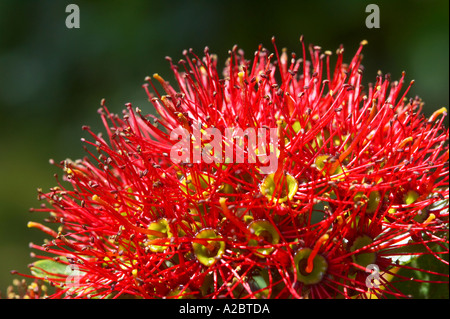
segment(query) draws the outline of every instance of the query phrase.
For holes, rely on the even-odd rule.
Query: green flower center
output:
[[[215,184],[215,179],[208,175],[200,173],[195,174],[189,174],[184,178],[182,179],[181,184],[181,189],[187,194],[193,196],[197,195],[201,198],[207,197],[211,187]],[[221,186],[219,190],[223,189]]]
[[[275,248],[269,245],[274,245],[278,244],[280,238],[278,233],[274,227],[269,221],[265,220],[256,220],[251,223],[248,227],[251,233],[252,233],[260,238],[259,240],[255,239],[249,239],[249,245],[254,247],[261,246],[267,246],[269,247],[262,247],[257,249],[255,253],[258,257],[263,258],[267,257]]]
[[[361,252],[352,255],[352,258],[355,263],[363,267],[367,267],[370,263],[371,264],[375,263],[376,259],[376,253],[372,252]],[[364,247],[369,245],[373,243],[373,239],[370,237],[366,235],[362,235],[362,236],[357,237],[354,242],[350,249],[351,252],[353,252]]]
[[[204,240],[198,240],[192,243],[194,253],[197,258],[199,262],[206,266],[210,266],[214,264],[217,260],[221,258],[225,251],[225,243],[222,236],[216,233],[216,231],[212,229],[203,229],[196,235],[195,239],[206,239]],[[210,238],[212,240],[206,240]]]
[[[416,191],[412,190],[410,190],[404,194],[403,199],[404,204],[409,205],[413,204],[419,197],[419,195]]]
[[[325,258],[321,254],[316,254],[313,259],[313,268],[311,272],[307,272],[308,259],[312,252],[312,249],[308,248],[301,248],[296,254],[294,258],[294,262],[297,273],[297,280],[307,285],[319,283],[323,278],[328,268],[328,264]]]
[[[285,174],[280,177],[278,181],[275,180],[275,172],[266,176],[260,186],[260,190],[262,194],[266,196],[270,201],[277,199],[278,203],[286,202],[288,199],[292,200],[294,196],[298,189],[298,184],[295,178],[289,174]]]
[[[321,171],[324,176],[330,176],[342,174],[344,172],[341,166],[342,165],[338,165],[334,168],[332,164],[334,163],[331,159],[331,155],[318,155],[315,161],[315,164],[318,170]]]
[[[148,229],[152,230],[157,231],[165,235],[164,237],[160,237],[153,235],[149,235],[147,236],[150,241],[157,241],[162,238],[170,238],[174,236],[170,230],[170,228],[167,219],[163,218],[157,221],[156,221],[149,224]],[[153,243],[149,245],[148,246],[151,251],[156,252],[161,252],[165,251],[168,247],[167,245],[164,245],[170,243],[167,241],[165,241],[161,243]]]
[[[366,212],[369,213],[373,213],[376,211],[381,200],[381,195],[379,191],[374,191],[370,192],[369,197],[368,197],[361,192],[358,192],[353,199],[355,203],[359,204],[360,203],[364,205],[366,205]]]

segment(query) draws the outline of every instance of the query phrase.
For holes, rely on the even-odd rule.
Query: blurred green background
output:
[[[60,172],[48,163],[49,157],[58,160],[79,158],[85,155],[80,138],[88,136],[81,129],[81,125],[89,125],[96,131],[103,131],[97,112],[101,98],[106,98],[108,107],[114,112],[120,112],[127,101],[149,113],[151,109],[141,85],[145,77],[157,72],[167,80],[174,81],[164,56],[170,56],[176,61],[181,58],[183,49],[192,48],[201,55],[205,46],[219,55],[221,64],[225,61],[229,49],[235,44],[243,48],[250,59],[260,43],[272,51],[271,37],[276,36],[278,48],[284,47],[301,54],[299,36],[303,33],[307,44],[312,43],[333,52],[344,43],[346,61],[350,60],[361,40],[368,39],[369,45],[364,49],[365,83],[373,82],[378,70],[391,74],[394,81],[400,77],[402,70],[406,71],[408,81],[417,80],[409,96],[419,95],[426,103],[426,115],[443,106],[449,107],[449,4],[448,0],[410,1],[238,1],[110,1],[0,0],[0,292],[4,292],[14,277],[9,273],[13,268],[25,273],[30,259],[29,242],[41,243],[44,237],[36,229],[26,229],[27,220],[43,220],[44,214],[28,212],[29,207],[39,207],[36,190],[39,186],[45,190],[55,185],[53,174]],[[80,29],[66,29],[66,5],[76,3],[81,9]],[[364,23],[368,14],[364,11],[369,3],[376,3],[380,9],[380,29],[368,29]]]

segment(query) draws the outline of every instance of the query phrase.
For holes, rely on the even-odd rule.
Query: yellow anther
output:
[[[34,228],[32,227],[38,228],[37,226],[41,224],[34,222],[30,221],[27,223],[27,227],[30,228]]]
[[[92,200],[97,203],[105,206],[108,206],[109,204],[98,196],[99,195],[95,194],[92,196]]]
[[[238,73],[239,82],[241,86],[244,85],[244,75],[245,75],[243,71],[242,71]]]
[[[204,68],[206,67],[200,66],[200,71],[203,76],[207,76],[207,70]]]
[[[48,234],[53,237],[57,237],[58,234],[53,230],[45,226],[40,223],[35,222],[31,221],[30,220],[27,224],[27,227],[30,228],[36,228]]]
[[[398,148],[402,149],[406,144],[412,142],[413,140],[413,138],[411,137],[407,137],[409,138],[405,138],[399,145]]]
[[[177,116],[181,123],[180,124],[186,129],[191,132],[192,130],[192,129],[189,125],[189,123],[185,115],[181,113],[178,113]]]
[[[430,118],[429,120],[430,122],[434,122],[438,116],[444,113],[447,113],[447,109],[444,107],[441,108],[433,113]]]
[[[32,290],[38,289],[38,286],[36,282],[32,282],[28,287],[31,291]]]
[[[154,74],[153,75],[153,76],[156,80],[162,84],[163,83],[165,83],[164,79],[157,73],[156,73]]]
[[[435,220],[436,216],[432,213],[430,213],[428,217],[423,223],[424,225],[428,225],[430,223],[434,220]]]

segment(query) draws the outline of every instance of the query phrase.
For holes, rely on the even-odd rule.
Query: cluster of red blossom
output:
[[[342,46],[333,54],[316,46],[305,47],[301,38],[302,57],[275,49],[272,54],[260,46],[251,60],[246,60],[242,51],[235,47],[231,50],[223,72],[217,68],[217,57],[205,49],[203,58],[189,50],[177,64],[168,58],[178,86],[172,86],[157,74],[143,86],[159,116],[148,115],[128,104],[123,117],[110,113],[103,102],[99,111],[106,130],[105,136],[95,134],[86,126],[94,141],[85,140],[89,158],[57,163],[64,171],[64,180],[48,192],[39,192],[40,198],[48,202],[35,211],[50,212],[49,222],[61,226],[57,229],[32,221],[28,226],[40,229],[53,237],[43,245],[31,244],[32,248],[42,252],[31,266],[31,277],[46,280],[57,288],[52,298],[359,298],[408,297],[409,293],[397,288],[396,282],[427,280],[401,276],[401,269],[414,269],[410,260],[423,255],[432,255],[436,262],[448,264],[448,144],[449,132],[444,126],[446,111],[443,107],[427,119],[422,113],[422,100],[405,98],[412,81],[403,92],[405,74],[397,81],[391,81],[389,75],[377,74],[376,83],[363,87],[362,43],[350,63],[344,63]],[[278,167],[272,174],[261,174],[262,163],[204,162],[176,163],[169,157],[175,141],[170,132],[180,127],[190,130],[195,126],[203,130],[214,128],[222,132],[231,127],[243,129],[277,128],[278,144],[266,146],[277,151]],[[439,276],[431,282],[448,284],[448,274],[419,268],[420,272]],[[244,137],[239,145],[246,145],[251,142]],[[330,67],[330,59],[336,59],[335,68]],[[205,139],[200,144],[205,146],[212,141]],[[162,96],[156,86],[162,87]]]

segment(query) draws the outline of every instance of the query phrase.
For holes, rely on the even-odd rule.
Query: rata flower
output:
[[[339,298],[408,297],[410,293],[399,288],[398,283],[415,281],[448,284],[448,274],[419,266],[413,261],[428,254],[436,264],[448,264],[448,129],[444,128],[445,108],[439,109],[428,119],[422,113],[422,100],[405,98],[412,83],[403,91],[405,74],[392,83],[389,75],[378,75],[374,84],[363,85],[362,43],[350,63],[344,63],[343,47],[338,48],[335,67],[330,66],[331,52],[309,45],[309,60],[301,37],[302,57],[275,49],[273,54],[260,46],[250,61],[236,46],[231,50],[222,73],[218,66],[218,58],[206,48],[202,58],[187,50],[177,64],[168,59],[176,80],[173,86],[157,74],[146,78],[145,91],[158,116],[128,105],[122,116],[110,113],[103,99],[99,112],[107,134],[95,134],[86,126],[90,139],[85,138],[87,157],[77,161],[67,160],[56,163],[64,172],[63,179],[48,192],[40,191],[38,197],[46,202],[37,211],[49,213],[48,225],[32,222],[27,226],[42,230],[52,238],[42,245],[30,244],[37,252],[29,277],[46,281],[57,288],[50,298]],[[432,276],[408,277],[401,272],[405,269]]]

